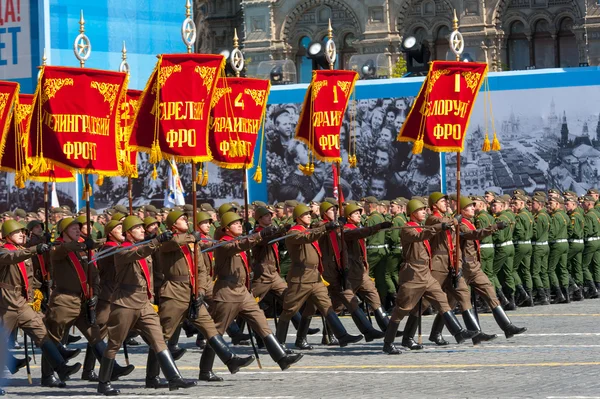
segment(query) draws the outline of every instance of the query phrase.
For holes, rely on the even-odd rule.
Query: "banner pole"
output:
[[[459,31],[458,19],[456,15],[456,10],[454,10],[453,23],[454,36],[456,37],[457,43],[450,43],[452,49],[456,57],[456,61],[460,61],[460,57],[464,47],[464,42],[462,36]],[[461,193],[461,152],[457,150],[456,155],[456,202],[457,203],[456,210],[456,216],[460,215],[461,209],[460,201]],[[458,276],[460,267],[460,259],[459,255],[460,243],[459,227],[455,233],[455,234],[455,275]],[[460,75],[456,75],[457,81],[455,89],[459,91],[460,89]],[[458,48],[454,47],[458,44]],[[458,284],[457,280],[454,284]]]

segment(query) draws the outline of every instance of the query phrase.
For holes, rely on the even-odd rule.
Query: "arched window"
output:
[[[307,36],[303,36],[299,41],[298,46],[298,50],[296,58],[296,63],[298,70],[298,83],[309,83],[312,78],[312,61],[306,57],[307,49],[311,42],[311,39]]]
[[[572,31],[573,21],[571,18],[565,18],[560,21],[558,36],[558,44],[559,66],[562,67],[575,67],[579,65],[579,59],[577,43],[574,35]]]
[[[449,48],[449,42],[450,30],[447,26],[443,26],[438,29],[436,36],[435,43],[435,60],[446,60],[448,54]]]
[[[340,59],[340,69],[349,69],[349,61],[350,57],[356,53],[356,50],[353,45],[356,39],[353,33],[349,33],[344,36],[342,46],[339,57]]]
[[[534,64],[537,69],[542,68],[551,68],[555,67],[554,41],[551,36],[548,22],[542,19],[537,22],[534,27],[533,43],[534,53]]]
[[[526,31],[523,23],[519,21],[514,21],[510,27],[507,46],[508,62],[510,70],[524,70],[530,65],[529,48],[529,44],[524,32]]]

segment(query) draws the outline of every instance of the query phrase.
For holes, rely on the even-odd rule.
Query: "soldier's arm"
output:
[[[462,225],[460,235],[461,239],[470,240],[480,240],[494,233],[497,229],[496,224],[493,224],[485,228],[473,230],[468,229],[466,226]]]
[[[524,216],[519,214],[516,218],[516,222],[515,227],[513,234],[513,239],[520,241],[524,240],[526,230]]]
[[[181,246],[196,242],[194,238],[191,234],[177,234],[173,236],[173,239],[165,242],[160,246],[160,252],[171,252],[178,251]]]
[[[6,249],[7,248],[0,249],[0,266],[9,266],[16,263],[22,262],[28,259],[33,257],[36,253],[35,247],[30,247],[32,248],[28,248],[20,250],[14,250],[14,251]]]
[[[365,238],[378,232],[381,229],[378,227],[361,227],[363,228],[351,229],[344,229],[344,241],[355,241],[362,238]]]
[[[584,215],[584,219],[583,232],[585,238],[590,237],[592,236],[593,228],[593,221],[592,217],[588,214],[587,213]]]
[[[205,295],[207,289],[208,273],[208,269],[204,263],[204,257],[198,249],[196,252],[196,262],[198,273],[196,277],[196,281],[199,286],[199,295]]]
[[[311,243],[318,240],[318,239],[327,232],[324,225],[314,229],[307,233],[299,232],[300,233],[286,238],[286,245],[291,244],[296,244],[298,245]]]
[[[151,242],[143,245],[125,250],[119,253],[114,256],[115,261],[115,265],[119,266],[129,264],[134,262],[145,258],[149,256],[157,250],[161,246],[157,239],[153,239]]]
[[[401,239],[402,243],[420,242],[429,239],[439,233],[442,229],[442,223],[433,225],[427,226],[422,227],[422,231],[418,233],[417,228],[409,228],[401,230]]]
[[[68,243],[62,243],[59,245],[53,247],[50,253],[51,260],[56,260],[63,259],[71,252],[82,251],[86,250],[85,244],[73,241]]]
[[[220,247],[215,250],[219,255],[226,256],[233,256],[239,253],[249,250],[262,240],[259,233],[255,233],[244,238],[240,240],[232,241],[228,242],[227,244]]]
[[[91,282],[91,286],[93,290],[93,294],[97,296],[100,292],[100,278],[98,270],[99,269],[92,264],[88,264],[88,268],[90,268],[88,274],[89,278]]]

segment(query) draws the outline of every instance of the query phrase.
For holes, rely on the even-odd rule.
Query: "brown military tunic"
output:
[[[96,321],[100,329],[102,338],[105,338],[107,334],[107,330],[106,326],[110,314],[111,300],[113,294],[116,287],[116,270],[113,256],[109,256],[99,260],[97,263],[100,281],[100,291],[98,295],[98,303],[96,309]],[[119,243],[109,238],[99,250],[102,251],[115,248],[121,245]]]
[[[36,341],[39,346],[47,333],[41,314],[34,311],[28,303],[33,297],[33,288],[31,283],[33,279],[33,267],[31,258],[37,255],[34,248],[15,247],[14,251],[9,243],[10,249],[4,246],[0,249],[0,322],[4,332],[8,334],[17,327],[21,328]],[[21,267],[25,268],[22,275]],[[3,343],[8,339],[3,337]],[[25,275],[28,281],[24,280]]]
[[[441,231],[441,223],[421,228],[402,229],[400,236],[404,258],[404,262],[401,266],[399,276],[399,286],[391,318],[392,322],[399,323],[418,303],[421,297],[432,303],[441,314],[451,310],[446,295],[442,290],[438,281],[431,274],[431,250],[427,241]],[[417,225],[413,221],[406,225]]]
[[[320,313],[324,315],[333,307],[329,298],[327,289],[323,283],[321,275],[323,268],[318,240],[327,233],[324,225],[316,228],[307,233],[304,232],[304,227],[298,225],[293,227],[298,233],[287,238],[285,242],[291,261],[291,265],[287,275],[288,289],[284,297],[283,310],[280,319],[284,321],[290,321],[292,317],[308,299],[319,309]]]
[[[429,240],[432,254],[431,274],[437,280],[444,291],[448,296],[448,301],[451,307],[454,307],[457,302],[459,303],[462,311],[471,310],[470,292],[468,287],[463,278],[460,278],[457,289],[453,285],[450,270],[454,264],[454,258],[456,249],[454,248],[455,238],[454,234],[448,231],[441,231]],[[453,219],[442,215],[436,211],[427,218],[425,225],[429,226],[444,223],[453,224]],[[424,304],[423,308],[427,309],[427,304]]]
[[[93,289],[94,294],[100,293],[98,270],[94,264],[88,264],[85,258],[86,246],[81,242],[63,242],[50,251],[50,257],[54,274],[54,287],[49,303],[49,310],[46,315],[45,321],[49,334],[55,342],[60,342],[70,327],[74,325],[82,332],[92,346],[102,339],[99,327],[90,325],[86,317],[85,303],[89,295],[89,286]]]
[[[471,221],[463,217],[460,228],[460,240],[463,259],[463,275],[465,280],[468,285],[473,287],[479,295],[483,297],[492,309],[500,305],[496,295],[495,289],[487,276],[481,269],[481,260],[479,240],[492,234],[497,228],[495,224],[489,226],[483,229],[476,229]]]
[[[155,239],[148,243],[119,253],[114,256],[116,272],[115,279],[116,284],[112,300],[111,311],[107,325],[108,333],[108,341],[104,356],[113,359],[127,336],[130,330],[136,328],[151,346],[156,354],[167,349],[163,335],[159,317],[152,306],[151,300],[153,291],[152,272],[152,259],[150,255],[160,247],[159,242]],[[122,245],[131,246],[130,242],[126,241]]]
[[[169,340],[188,313],[192,292],[191,276],[193,276],[193,267],[191,263],[193,255],[194,235],[186,234],[175,234],[173,240],[166,242],[162,245],[158,254],[158,258],[164,274],[164,281],[160,291],[159,317],[163,328],[165,339]],[[201,306],[196,319],[190,320],[202,333],[207,340],[218,334],[214,322],[205,306]],[[206,294],[207,269],[204,264],[204,256],[197,256],[198,272],[193,284],[197,282],[199,295]]]
[[[260,241],[252,250],[252,263],[253,277],[251,287],[253,296],[262,300],[270,292],[282,299],[287,289],[287,285],[281,277],[279,273],[280,257],[278,243],[268,244],[268,241]],[[254,230],[259,233],[263,228],[259,226]],[[277,237],[273,236],[270,239]]]
[[[45,253],[41,255],[35,254],[31,259],[33,267],[33,278],[32,285],[34,289],[39,289],[42,285],[45,278],[50,278],[50,269],[49,271],[50,260],[49,253]],[[28,247],[35,249],[38,244],[46,242],[43,238],[32,234],[30,239],[28,243]]]
[[[216,281],[214,286],[213,297],[214,306],[211,306],[210,312],[214,320],[218,333],[223,334],[238,314],[247,321],[251,328],[262,338],[272,333],[263,312],[248,289],[249,283],[250,260],[246,256],[246,252],[262,241],[259,234],[253,234],[243,239],[234,241],[230,235],[223,235],[220,241],[230,241],[229,243],[220,247],[215,250],[215,269]]]
[[[211,241],[200,241],[199,245],[199,249],[198,255],[202,258],[199,263],[199,267],[203,266],[205,270],[201,274],[199,278],[199,283],[201,287],[204,287],[205,293],[205,301],[211,306],[213,295],[214,283],[213,279],[214,273],[213,260],[214,256],[214,252],[207,252],[201,253],[201,251],[210,247],[214,245]],[[211,238],[202,234],[202,238],[209,239]],[[201,281],[202,276],[204,276],[204,281]]]

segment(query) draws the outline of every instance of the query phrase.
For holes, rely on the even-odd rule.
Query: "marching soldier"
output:
[[[545,205],[546,201],[544,196],[534,195],[532,199],[532,208],[534,215],[534,223],[532,235],[532,275],[533,285],[537,292],[537,300],[536,305],[550,305],[550,284],[548,272],[548,257],[549,253],[548,236],[550,225],[550,217],[546,212]]]
[[[598,298],[599,294],[594,282],[594,270],[595,266],[594,257],[595,253],[600,250],[600,220],[594,208],[595,199],[592,196],[586,195],[583,202],[584,214],[584,250],[582,256],[582,266],[585,282],[585,298]]]
[[[50,251],[51,247],[45,243],[39,243],[35,247],[25,248],[26,236],[26,229],[22,224],[13,220],[3,222],[2,232],[5,242],[0,250],[0,325],[4,331],[9,332],[16,328],[20,328],[35,341],[42,351],[44,361],[49,364],[49,371],[42,375],[42,386],[51,387],[66,387],[64,381],[68,380],[69,376],[79,371],[81,364],[77,363],[69,366],[56,341],[48,333],[41,315],[33,310],[28,303],[33,297],[31,282],[33,271],[31,258],[37,255],[42,255]],[[2,342],[7,342],[8,337],[4,335]],[[59,379],[54,376],[54,370],[58,373]]]
[[[370,266],[369,273],[370,277],[375,278],[375,284],[380,297],[381,302],[385,304],[392,304],[395,290],[395,287],[391,279],[388,280],[386,270],[387,257],[386,232],[379,232],[366,238],[366,246],[368,258],[368,262]],[[378,211],[379,201],[373,196],[365,198],[367,219],[364,226],[372,227],[386,221],[383,215]]]
[[[565,208],[570,219],[568,226],[569,246],[567,257],[567,270],[569,274],[569,284],[567,286],[569,290],[573,287],[573,301],[580,301],[584,299],[583,290],[583,278],[582,259],[584,248],[584,224],[585,226],[584,216],[578,207],[578,198],[575,196],[566,196]]]
[[[512,199],[513,204],[516,215],[516,222],[513,234],[513,241],[515,250],[514,261],[514,277],[518,298],[516,301],[517,306],[524,306],[529,307],[534,305],[533,300],[533,285],[531,277],[531,261],[532,249],[531,240],[533,233],[533,217],[527,209],[526,206],[527,199],[524,195],[517,193]]]
[[[497,231],[493,233],[493,240],[495,249],[493,269],[495,274],[498,278],[502,285],[501,289],[506,295],[508,303],[504,308],[506,310],[516,310],[517,306],[515,302],[514,259],[514,247],[512,239],[514,225],[509,211],[504,208],[504,201],[499,197],[495,197],[491,203],[491,209],[496,223],[501,221],[509,226],[509,228]]]
[[[569,247],[568,242],[568,218],[561,208],[564,203],[564,199],[557,194],[549,190],[548,212],[551,218],[551,222],[549,230],[549,250],[548,271],[551,287],[555,294],[554,303],[569,303],[570,299],[568,289],[569,284],[567,266],[567,256]]]
[[[527,328],[520,328],[513,325],[501,306],[495,294],[495,289],[485,274],[481,270],[479,241],[482,237],[491,235],[495,230],[508,228],[508,225],[504,222],[500,221],[483,229],[476,229],[472,222],[475,214],[475,203],[467,197],[461,197],[460,201],[461,215],[460,237],[461,249],[463,257],[463,270],[465,281],[487,302],[488,306],[492,309],[492,313],[496,322],[505,333],[506,338],[510,338],[517,334],[525,332]],[[472,309],[463,313],[466,329],[482,331],[477,318]],[[496,334],[490,335],[482,333],[473,338],[473,343],[477,344],[483,341],[487,341],[495,338]]]
[[[113,295],[111,311],[107,325],[108,333],[108,343],[102,357],[98,379],[98,392],[108,396],[116,396],[121,392],[112,386],[110,382],[116,353],[132,328],[139,330],[149,343],[168,382],[169,389],[190,388],[197,384],[193,381],[185,381],[180,374],[170,353],[165,344],[159,317],[152,306],[151,300],[153,291],[151,254],[157,250],[164,243],[172,239],[173,235],[170,231],[161,234],[150,242],[142,245],[135,245],[145,239],[143,221],[135,216],[127,216],[123,222],[122,228],[125,233],[125,240],[121,246],[125,248],[122,252],[115,254],[114,259],[116,272],[115,277],[116,287]]]
[[[411,217],[406,226],[412,227],[401,230],[401,237],[403,248],[404,262],[401,267],[399,279],[400,284],[396,297],[396,301],[384,340],[383,352],[390,354],[400,354],[399,350],[395,347],[394,342],[401,320],[413,310],[422,296],[434,305],[442,316],[443,322],[459,344],[478,335],[480,331],[468,331],[462,327],[448,304],[447,296],[442,290],[438,282],[431,274],[432,251],[428,240],[441,232],[448,231],[452,228],[452,224],[442,223],[420,227],[426,218],[426,207],[421,201],[413,199],[407,203],[407,214]]]
[[[285,243],[290,255],[292,265],[288,274],[288,289],[284,297],[283,308],[277,328],[277,338],[283,345],[286,340],[290,319],[308,299],[316,306],[327,321],[330,328],[342,347],[361,340],[363,335],[353,336],[348,333],[334,311],[321,275],[323,271],[322,254],[317,240],[327,233],[339,227],[337,223],[332,221],[311,230],[307,230],[311,222],[310,208],[301,204],[294,208],[293,216],[297,224],[291,229],[295,234],[290,235],[286,238]]]
[[[498,279],[494,272],[494,245],[492,235],[483,238],[480,242],[481,268],[493,284],[496,291],[497,296],[503,305],[508,304],[508,300],[504,296]],[[476,197],[476,210],[475,225],[477,229],[483,229],[488,227],[495,223],[495,219],[488,211],[488,206],[486,200],[481,197]]]
[[[34,278],[41,288],[42,293],[44,297],[42,301],[43,311],[45,312],[50,296],[52,283],[51,279],[50,262],[49,253],[43,253],[31,258],[34,272]],[[41,222],[36,220],[28,223],[27,225],[27,229],[30,233],[30,239],[27,246],[32,247],[42,243],[47,243],[48,238],[44,233],[44,224]]]
[[[386,234],[387,241],[390,253],[387,262],[387,272],[391,277],[395,287],[394,293],[397,289],[398,285],[398,273],[400,265],[402,262],[402,246],[400,240],[400,231],[399,227],[403,226],[407,221],[406,217],[403,212],[403,209],[406,203],[399,199],[390,200],[390,212],[392,226],[398,229],[389,230]]]

